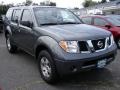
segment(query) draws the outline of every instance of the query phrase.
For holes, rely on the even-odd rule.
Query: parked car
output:
[[[118,20],[120,20],[120,15],[106,15],[113,18],[114,18]]]
[[[108,16],[100,15],[95,15],[93,16],[89,16],[81,17],[82,21],[86,24],[92,25],[102,28],[111,32],[112,32],[113,35],[116,43],[119,49],[120,49],[120,19],[119,15],[106,15]]]
[[[1,14],[0,17],[0,33],[3,32],[3,22]]]
[[[58,77],[62,75],[76,73],[86,69],[104,68],[107,65],[115,59],[116,53],[117,48],[115,43],[114,42],[112,34],[108,31],[99,28],[84,24],[82,24],[81,20],[71,12],[69,10],[61,8],[54,7],[34,6],[23,6],[21,7],[15,7],[11,8],[7,11],[5,23],[6,23],[5,28],[6,45],[9,52],[12,53],[16,52],[16,51],[18,47],[22,49],[33,56],[38,60],[38,67],[42,78],[48,83],[53,83],[58,80],[57,79]]]

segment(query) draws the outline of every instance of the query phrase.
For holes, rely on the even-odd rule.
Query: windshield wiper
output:
[[[58,25],[58,23],[46,23],[42,24],[39,24],[43,26],[48,25]]]
[[[56,25],[69,24],[82,24],[78,22],[63,22],[61,23],[48,23],[40,24],[41,26],[50,25]]]

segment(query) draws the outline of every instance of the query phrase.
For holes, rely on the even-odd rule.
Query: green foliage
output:
[[[52,2],[50,2],[49,6],[56,6],[56,3]]]
[[[8,5],[0,5],[0,15],[5,14],[6,14],[6,13],[10,6]]]
[[[102,0],[101,3],[106,3],[108,1],[106,0]]]
[[[117,1],[115,0],[108,0],[111,1]]]
[[[99,3],[91,0],[85,0],[85,2],[83,2],[83,6],[86,7],[93,6]]]
[[[25,5],[28,6],[32,4],[32,0],[26,0],[26,1]]]
[[[56,6],[56,3],[54,2],[50,2],[48,3],[44,2],[40,2],[40,5],[43,6]]]

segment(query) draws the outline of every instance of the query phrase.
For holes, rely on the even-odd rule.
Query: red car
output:
[[[118,15],[110,15],[106,16],[100,15],[95,15],[91,16],[88,16],[80,17],[82,21],[86,24],[92,25],[102,28],[111,32],[112,32],[113,35],[116,43],[119,49],[120,49],[120,16]]]

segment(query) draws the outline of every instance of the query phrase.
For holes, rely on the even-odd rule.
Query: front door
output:
[[[33,53],[33,47],[35,46],[33,46],[35,41],[34,38],[34,32],[32,28],[27,26],[28,25],[23,24],[23,22],[28,22],[32,23],[33,21],[32,22],[32,17],[30,11],[28,9],[24,9],[26,10],[23,10],[21,20],[20,19],[19,32],[20,36],[19,41],[21,47],[27,51],[31,53],[32,51]]]

